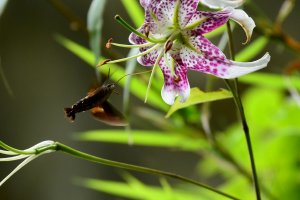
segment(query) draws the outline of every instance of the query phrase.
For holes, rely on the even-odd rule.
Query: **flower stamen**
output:
[[[164,53],[166,53],[171,49],[173,45],[173,41],[169,40],[165,43],[164,49]]]
[[[111,37],[107,42],[105,46],[107,49],[111,48],[113,39]]]
[[[112,43],[108,44],[111,46],[109,47],[114,46],[125,48],[140,48],[147,47],[155,44],[150,42],[148,43],[146,43],[134,45],[129,45],[116,43]]]
[[[158,44],[154,46],[145,51],[135,55],[128,57],[116,60],[113,60],[107,59],[101,62],[98,62],[100,63],[96,66],[99,67],[106,64],[110,64],[122,62],[135,58],[146,55],[147,54],[155,50],[161,46],[161,44]]]
[[[164,52],[162,49],[158,56],[152,69],[152,70],[149,80],[146,93],[145,99],[144,103],[146,103],[148,98],[148,96],[151,86],[153,77],[155,73],[156,69],[159,64],[160,61],[164,54]]]

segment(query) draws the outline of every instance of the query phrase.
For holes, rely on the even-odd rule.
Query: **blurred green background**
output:
[[[48,139],[62,142],[83,151],[111,159],[170,171],[193,178],[199,178],[197,171],[204,167],[199,164],[199,155],[193,152],[164,148],[156,148],[105,143],[73,141],[72,137],[80,132],[90,130],[111,128],[94,120],[88,113],[80,114],[74,124],[64,118],[63,108],[72,104],[85,95],[91,84],[96,80],[95,71],[84,62],[65,49],[54,40],[54,35],[59,33],[87,47],[89,43],[86,32],[78,30],[78,24],[71,24],[56,8],[50,1],[10,0],[0,20],[0,47],[1,67],[12,91],[12,96],[6,89],[3,82],[0,82],[0,122],[0,137],[2,141],[19,148],[26,148],[41,141]],[[113,180],[121,180],[119,170],[105,166],[98,165],[70,157],[60,153],[56,153],[39,158],[31,163],[14,176],[0,188],[0,199],[18,200],[24,198],[34,200],[71,199],[75,200],[86,199],[123,199],[91,190],[72,184],[75,177],[89,177]],[[297,149],[299,139],[299,105],[291,103],[286,90],[255,88],[248,84],[242,84],[243,91],[247,93],[244,100],[249,119],[249,125],[258,128],[260,134],[281,131],[280,127],[288,127],[285,134],[298,135],[294,141]],[[236,121],[235,109],[232,100],[224,100],[213,103],[213,114],[212,127],[215,132],[228,132],[227,136],[221,135],[222,144],[228,145],[230,152],[247,160],[248,156],[235,152],[233,148],[242,149],[237,141],[243,140],[243,135],[239,138],[232,138],[229,126]],[[115,14],[119,14],[129,21],[131,20],[119,0],[110,0],[105,7],[103,33],[104,40],[112,37],[121,43],[127,43],[129,32],[114,21]],[[295,58],[295,54],[278,43],[272,42],[263,50],[270,52],[272,59],[268,67],[264,72],[281,74],[289,62]],[[296,39],[300,41],[300,29],[298,25],[300,7],[298,3],[284,24],[283,29]],[[91,1],[75,0],[60,1],[67,5],[85,23],[88,9]],[[274,19],[283,1],[259,1],[254,1],[270,19]],[[265,155],[270,156],[274,152],[266,152],[263,143],[271,135],[265,134],[264,137],[255,135],[253,141],[257,157]],[[134,116],[131,121],[132,129],[151,129],[155,127],[147,121]],[[6,176],[16,165],[16,163],[0,163],[0,179]],[[204,87],[205,76],[199,73],[192,75],[192,86]],[[133,173],[138,177],[150,184],[159,184],[158,177]],[[216,174],[211,177],[201,176],[208,184],[217,184],[223,181],[222,177]],[[203,165],[213,174],[218,166],[214,161],[207,159]],[[122,95],[112,95],[111,100],[116,107],[122,109]],[[272,159],[273,166],[280,165],[281,157]],[[299,183],[300,178],[298,174],[294,190],[300,192]],[[284,119],[291,119],[286,122],[275,123],[278,116]],[[278,155],[285,155],[284,150],[286,146],[279,146],[283,149],[275,149],[282,152]],[[217,88],[225,86],[222,81],[218,81]],[[294,198],[278,198],[281,199],[297,199],[300,195],[295,194]],[[139,105],[143,105],[142,101],[132,98]],[[258,162],[258,172],[260,167],[264,169],[263,163]],[[296,149],[292,149],[293,153],[287,151],[286,157],[293,154]],[[260,125],[253,125],[254,122],[265,122]],[[119,51],[120,55],[126,55],[127,52]],[[299,165],[299,153],[295,154]],[[240,43],[236,43],[237,48],[241,48]],[[241,38],[236,38],[237,42],[241,42]],[[239,131],[239,125],[234,126]],[[280,187],[290,187],[284,184]],[[223,172],[229,175],[234,173]],[[246,168],[250,166],[245,162]],[[199,76],[203,81],[199,82]],[[287,141],[285,145],[291,144]],[[254,38],[259,34],[255,33]]]

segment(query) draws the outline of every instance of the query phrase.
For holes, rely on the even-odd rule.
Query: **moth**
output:
[[[136,75],[151,72],[151,70],[147,71],[137,73],[127,74],[123,76],[115,83],[109,83],[108,84],[106,80],[101,86],[96,89],[89,92],[87,96],[81,99],[74,104],[70,107],[64,108],[65,116],[70,119],[71,122],[73,122],[77,113],[84,112],[90,110],[92,114],[96,119],[109,125],[116,126],[125,126],[129,124],[123,114],[114,107],[108,100],[111,95],[116,89],[116,84],[125,77],[129,75]],[[110,70],[108,74],[108,80],[109,78]]]
[[[126,119],[123,114],[114,107],[108,100],[111,95],[116,89],[116,84],[123,78],[128,75],[125,75],[119,79],[116,83],[108,83],[105,80],[104,84],[88,93],[86,97],[82,98],[70,107],[64,108],[65,116],[70,119],[71,122],[73,122],[77,113],[84,112],[90,110],[92,114],[96,119],[109,125],[116,126],[126,126],[128,123]]]

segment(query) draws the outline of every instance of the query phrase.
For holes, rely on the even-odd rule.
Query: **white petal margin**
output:
[[[214,9],[218,9],[222,8],[229,7],[235,8],[240,6],[246,1],[244,0],[200,0],[201,3],[209,7],[210,8]]]
[[[238,23],[244,30],[247,37],[246,41],[243,43],[245,44],[249,42],[251,38],[253,30],[255,27],[256,26],[255,23],[252,18],[248,16],[248,14],[244,11],[240,9],[232,9],[232,13],[230,17],[230,19],[231,19]]]
[[[271,57],[270,57],[269,53],[266,53],[263,57],[258,60],[251,62],[241,62],[231,61],[231,64],[226,73],[221,78],[227,79],[231,79],[239,77],[247,74],[261,69],[265,67],[266,67],[269,62]]]
[[[164,85],[161,91],[161,95],[165,103],[167,103],[169,105],[173,105],[175,101],[175,96],[176,98],[177,92],[176,93],[175,89],[171,89],[167,87]]]
[[[169,105],[173,105],[175,101],[175,99],[179,94],[180,98],[180,102],[182,103],[186,101],[189,98],[190,94],[190,86],[188,82],[187,88],[183,90],[177,91],[177,89],[170,89],[164,86],[163,87],[161,91],[161,95],[165,103],[167,103]]]
[[[178,91],[180,98],[180,102],[183,103],[184,102],[189,98],[190,94],[190,86],[188,82],[187,88],[186,88],[183,90]]]

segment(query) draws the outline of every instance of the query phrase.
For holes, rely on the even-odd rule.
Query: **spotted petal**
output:
[[[193,24],[197,24],[198,21],[203,21],[201,24],[193,28],[193,30],[195,33],[195,35],[204,34],[212,31],[226,23],[229,19],[232,13],[233,9],[231,8],[226,8],[226,9],[219,11],[215,12],[211,12],[197,11],[191,18],[186,26],[187,27],[193,27]]]
[[[145,66],[152,66],[154,65],[159,54],[162,50],[162,48],[160,48],[155,50],[154,50],[147,54],[143,56],[138,57],[137,61],[142,65]],[[150,48],[140,48],[140,52],[143,52]]]
[[[170,105],[174,104],[175,99],[178,94],[180,97],[180,101],[183,102],[190,96],[190,86],[187,77],[187,69],[185,65],[180,65],[180,63],[176,63],[169,55],[168,58],[162,59],[160,63],[160,66],[164,76],[164,85],[161,92],[161,95],[163,99],[166,103]]]
[[[185,65],[190,69],[213,75],[218,77],[222,77],[225,73],[230,65],[230,61],[226,59],[225,55],[214,45],[208,40],[204,36],[200,35],[200,36],[190,38],[190,42],[193,47],[193,49],[187,46],[181,46],[179,57],[174,57],[177,62],[181,62]]]
[[[199,1],[200,0],[180,0],[180,5],[178,14],[178,18],[179,26],[183,28],[183,27],[187,26],[186,25],[197,10],[198,5]]]
[[[188,66],[188,68],[194,70],[213,75],[221,78],[228,79],[236,78],[243,75],[256,71],[263,68],[267,66],[267,65],[270,60],[270,56],[267,52],[261,59],[253,62],[239,62],[228,60],[225,56],[219,49],[203,36],[198,36],[190,38],[190,43],[195,47],[195,51],[187,47],[183,47],[180,51],[180,58],[175,59],[177,62],[182,61],[184,65]]]
[[[218,9],[222,8],[231,7],[235,8],[240,6],[246,1],[244,0],[200,0],[201,3],[209,7],[210,8],[214,9]]]

